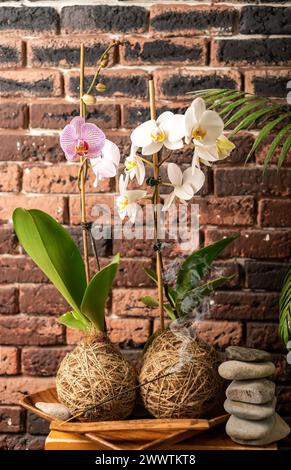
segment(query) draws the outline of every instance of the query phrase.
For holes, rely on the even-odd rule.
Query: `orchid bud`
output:
[[[96,90],[99,92],[105,92],[106,90],[106,85],[103,83],[98,83],[96,86]]]
[[[95,97],[91,95],[87,94],[84,94],[82,97],[82,101],[87,105],[91,105],[95,104]]]
[[[107,54],[106,56],[104,56],[102,60],[100,62],[100,66],[103,68],[107,67],[109,62],[109,58]]]

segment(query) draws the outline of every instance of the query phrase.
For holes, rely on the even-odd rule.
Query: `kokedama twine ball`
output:
[[[145,353],[139,379],[141,385],[140,392],[145,407],[155,418],[202,418],[214,408],[222,388],[223,382],[218,373],[219,360],[216,351],[194,333],[188,330],[179,329],[167,330],[156,337]]]
[[[117,420],[125,418],[131,414],[135,404],[136,392],[134,388],[137,384],[136,374],[134,368],[109,341],[102,332],[87,336],[72,352],[67,354],[60,364],[56,379],[56,387],[59,400],[68,408],[73,416],[79,413],[78,419],[82,421],[105,420]]]

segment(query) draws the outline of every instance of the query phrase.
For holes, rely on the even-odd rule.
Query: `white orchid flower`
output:
[[[146,196],[147,192],[143,190],[128,190],[127,187],[129,179],[129,175],[126,175],[125,178],[120,174],[119,184],[119,188],[120,194],[117,198],[117,208],[119,215],[122,221],[127,215],[132,223],[134,223],[137,213],[139,207],[136,201]]]
[[[144,181],[145,175],[145,166],[142,160],[137,154],[138,147],[137,147],[133,145],[132,144],[130,154],[125,160],[125,165],[126,173],[130,175],[129,176],[131,180],[136,176],[137,181],[139,185],[142,185]]]
[[[174,201],[177,196],[182,202],[189,200],[200,190],[203,185],[205,181],[205,175],[200,169],[196,167],[193,175],[191,167],[184,171],[183,174],[178,165],[173,163],[169,163],[167,169],[168,176],[170,181],[174,187],[174,190],[165,198],[164,205],[162,210],[164,211],[168,210]]]
[[[120,158],[120,153],[119,149],[116,144],[107,139],[106,138],[104,145],[97,158],[91,158],[90,161],[93,171],[96,176],[94,183],[94,187],[97,187],[99,181],[105,178],[110,178],[116,176],[117,168],[119,164]]]
[[[212,163],[227,158],[235,147],[235,146],[226,136],[222,135],[216,139],[215,144],[207,146],[206,145],[196,144],[193,156],[192,165],[192,171],[194,172],[196,167],[200,168],[200,162],[207,166],[211,166]]]
[[[214,145],[218,137],[222,134],[224,126],[223,121],[217,113],[211,110],[206,110],[206,106],[205,101],[201,98],[196,98],[185,112],[185,140],[186,144],[190,144],[192,142],[195,144]]]
[[[175,114],[167,110],[166,112],[162,113],[157,120],[152,119],[143,123],[134,130],[131,135],[131,142],[137,147],[142,148],[142,155],[151,155],[158,152],[163,146],[170,150],[175,150],[183,147],[183,138],[185,134],[185,116],[180,114]]]

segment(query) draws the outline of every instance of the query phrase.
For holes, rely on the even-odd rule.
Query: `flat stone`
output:
[[[235,380],[230,384],[226,390],[226,395],[229,399],[246,403],[259,404],[264,404],[271,401],[275,395],[275,385],[272,381],[265,379],[259,379],[255,380],[249,380],[239,381]]]
[[[275,411],[276,401],[276,397],[273,400],[264,404],[259,405],[234,401],[227,398],[224,403],[224,408],[226,412],[240,418],[244,419],[255,420],[259,420],[267,418],[274,415]]]
[[[271,362],[263,362],[259,363],[255,362],[246,362],[235,360],[230,360],[222,363],[219,367],[218,371],[220,376],[228,380],[242,380],[262,378],[268,377],[274,374],[275,370],[275,365]]]
[[[290,432],[290,428],[286,422],[276,413],[275,416],[275,422],[273,427],[269,433],[264,437],[260,439],[256,439],[248,440],[238,439],[234,437],[230,436],[233,441],[240,444],[247,446],[247,445],[252,446],[262,446],[270,444],[273,442],[276,442],[288,436]]]
[[[236,360],[248,362],[262,362],[269,361],[271,360],[271,356],[268,352],[261,350],[251,348],[247,348],[238,346],[230,346],[225,349],[226,356],[227,358],[231,360]]]
[[[226,427],[226,433],[232,438],[243,440],[256,440],[266,438],[270,433],[275,423],[275,417],[274,415],[268,418],[261,420],[256,421],[252,421],[244,419],[231,415],[227,422]]]
[[[65,420],[71,417],[71,413],[65,405],[59,403],[55,403],[37,402],[36,404],[35,402],[36,409],[37,408],[49,415],[60,420],[66,421]]]

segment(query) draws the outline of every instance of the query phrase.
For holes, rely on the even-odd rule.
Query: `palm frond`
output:
[[[265,158],[264,165],[265,170],[275,154],[280,156],[277,159],[277,168],[279,170],[287,157],[291,147],[291,129],[290,125],[291,111],[291,107],[283,103],[277,102],[276,100],[237,90],[229,89],[206,89],[188,93],[194,97],[202,97],[206,102],[209,109],[214,110],[219,113],[222,118],[225,122],[225,129],[230,131],[230,136],[234,135],[243,130],[259,129],[253,145],[246,158],[246,162],[261,145],[267,142],[270,136],[272,136],[272,140]]]
[[[280,295],[279,304],[279,335],[286,346],[291,337],[291,267],[288,271],[283,284],[283,288]]]

